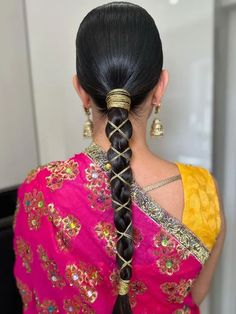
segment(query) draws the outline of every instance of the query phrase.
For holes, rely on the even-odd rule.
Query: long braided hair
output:
[[[163,64],[163,56],[161,40],[154,20],[144,8],[130,2],[117,1],[98,6],[87,14],[81,22],[76,39],[76,67],[77,75],[81,85],[94,101],[102,117],[106,116],[108,121],[105,130],[111,145],[107,153],[107,157],[111,165],[110,180],[112,203],[114,210],[114,222],[117,232],[118,238],[116,246],[117,252],[116,259],[119,270],[120,279],[117,299],[114,305],[113,314],[132,314],[128,291],[128,287],[132,276],[132,258],[134,250],[133,239],[132,213],[131,208],[130,187],[132,180],[132,171],[130,165],[130,160],[132,156],[132,152],[129,146],[129,141],[132,135],[132,125],[129,119],[129,114],[138,114],[140,106],[159,80]],[[130,100],[130,109],[113,106],[117,96],[124,102],[124,98]]]

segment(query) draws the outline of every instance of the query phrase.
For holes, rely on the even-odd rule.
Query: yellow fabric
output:
[[[184,207],[182,223],[188,227],[204,244],[210,251],[214,245],[220,230],[221,225],[220,208],[219,199],[213,178],[210,172],[204,168],[180,163],[176,163],[179,169],[182,178],[184,193],[185,203]]]

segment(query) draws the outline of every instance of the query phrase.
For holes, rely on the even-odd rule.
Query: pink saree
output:
[[[111,314],[117,292],[117,268],[115,260],[116,248],[115,249],[116,234],[113,222],[113,215],[108,178],[109,166],[104,151],[96,143],[92,143],[82,152],[78,153],[64,161],[54,161],[32,170],[27,176],[18,191],[17,207],[14,218],[14,244],[15,258],[14,273],[23,304],[23,313],[71,313],[92,313]],[[132,187],[132,206],[135,248],[133,258],[132,276],[129,294],[133,313],[138,314],[195,314],[200,313],[199,308],[192,299],[191,288],[200,271],[210,254],[210,248],[187,226],[172,216],[149,197],[134,180]]]

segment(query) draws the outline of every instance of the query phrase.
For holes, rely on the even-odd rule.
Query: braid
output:
[[[133,233],[131,205],[130,191],[130,187],[132,180],[132,172],[130,166],[130,161],[132,154],[132,152],[129,146],[129,140],[132,135],[132,125],[128,117],[128,110],[121,108],[117,108],[111,107],[108,111],[108,122],[106,126],[106,134],[110,141],[111,145],[110,149],[107,152],[107,158],[111,164],[110,181],[111,189],[112,203],[114,210],[114,222],[118,235],[116,250],[117,249],[116,261],[119,267],[119,292],[113,310],[113,314],[132,314],[128,292],[128,286],[132,273],[132,267],[131,263],[134,249],[132,237]]]

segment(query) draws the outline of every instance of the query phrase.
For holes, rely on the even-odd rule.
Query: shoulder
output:
[[[86,162],[84,158],[85,158],[83,152],[73,155],[64,160],[57,160],[51,161],[45,164],[39,165],[28,172],[20,185],[19,185],[17,193],[17,207],[19,207],[20,203],[25,206],[26,206],[25,202],[30,199],[34,200],[36,199],[43,198],[45,202],[49,203],[59,198],[61,199],[61,195],[64,194],[64,190],[68,191],[67,187],[76,183],[77,188],[80,184],[84,184],[82,179],[84,166]]]
[[[207,247],[211,249],[215,243],[222,229],[223,223],[222,210],[222,206],[217,183],[211,171],[201,166],[180,163],[178,164],[182,178],[185,193],[186,209],[184,215],[185,223],[192,226],[197,230],[199,237],[203,239]]]
[[[77,188],[83,185],[83,169],[86,162],[83,152],[73,155],[64,160],[57,160],[51,161],[45,164],[39,165],[28,172],[22,182],[19,186],[17,192],[17,202],[14,217],[13,226],[15,229],[16,217],[21,217],[22,222],[26,217],[31,230],[36,230],[40,226],[37,222],[47,209],[48,204],[56,202],[55,203],[60,204],[64,208],[68,202],[67,196],[70,195],[70,187],[77,186],[76,193],[79,194],[81,189]]]
[[[58,190],[62,188],[64,183],[75,180],[79,180],[81,177],[81,170],[84,164],[84,157],[82,151],[81,153],[75,154],[71,156],[64,160],[54,160],[49,162],[45,164],[39,165],[28,172],[19,187],[19,190],[26,188],[38,187],[43,188],[47,188],[50,192]]]

